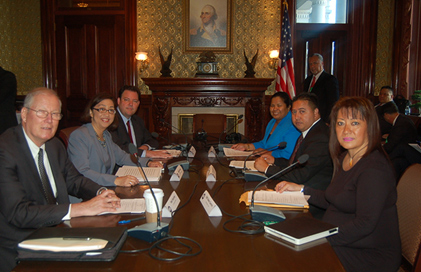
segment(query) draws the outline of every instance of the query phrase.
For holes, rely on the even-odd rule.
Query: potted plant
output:
[[[418,111],[419,117],[421,117],[421,90],[416,90],[412,96],[411,97],[414,103],[409,107],[413,108],[416,108]]]

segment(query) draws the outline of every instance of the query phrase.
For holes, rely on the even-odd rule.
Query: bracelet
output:
[[[97,195],[101,195],[104,191],[109,190],[105,187],[102,187],[98,189],[97,194]]]

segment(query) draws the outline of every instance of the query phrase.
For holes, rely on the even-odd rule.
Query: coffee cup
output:
[[[146,220],[146,222],[150,223],[151,222],[157,222],[157,206],[156,204],[153,196],[150,189],[146,189],[148,190],[145,190],[143,196],[145,200],[146,210],[145,214]],[[157,188],[153,188],[153,191],[155,196],[158,203],[160,215],[162,215],[162,208],[163,198],[164,194],[162,189]]]

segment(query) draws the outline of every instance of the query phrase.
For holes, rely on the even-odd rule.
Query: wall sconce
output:
[[[279,54],[279,50],[271,50],[269,53],[270,59],[269,63],[269,67],[272,69],[277,70],[278,64]]]
[[[147,52],[136,52],[136,53],[135,57],[137,61],[138,59],[139,67],[139,73],[141,73],[147,69],[149,65],[149,60],[147,54]]]

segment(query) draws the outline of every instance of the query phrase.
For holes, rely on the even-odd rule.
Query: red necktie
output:
[[[133,140],[131,131],[130,120],[128,120],[126,124],[127,126],[128,132],[130,139],[131,143],[133,143]]]
[[[289,160],[289,164],[291,165],[294,161],[296,154],[300,146],[303,139],[302,133],[299,138],[297,140],[296,145],[292,154]]]
[[[316,78],[314,75],[313,78],[310,88],[310,92],[311,92],[316,82]]]

